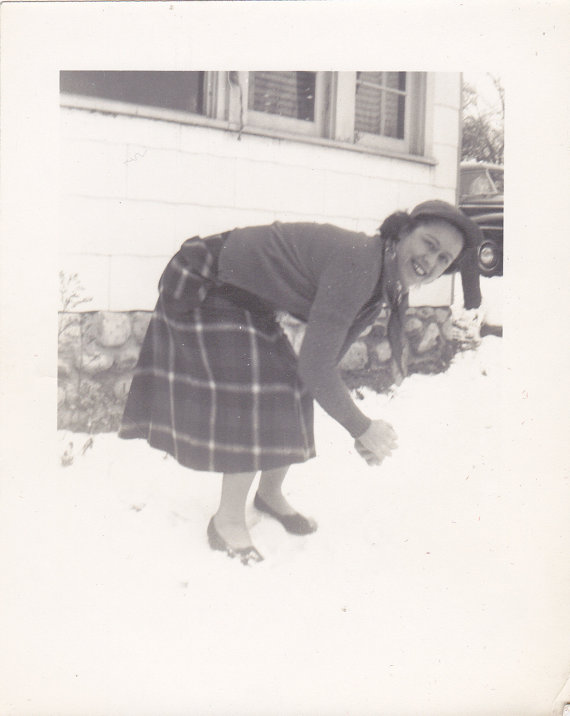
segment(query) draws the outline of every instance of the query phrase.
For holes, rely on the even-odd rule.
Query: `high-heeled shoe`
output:
[[[212,517],[207,528],[207,534],[209,546],[214,550],[221,551],[225,551],[229,557],[233,558],[238,557],[243,564],[248,566],[251,562],[258,562],[263,561],[263,557],[255,547],[251,546],[243,548],[235,548],[227,543],[217,530],[214,521],[214,517]]]
[[[254,506],[259,510],[271,516],[282,524],[283,527],[290,533],[298,535],[305,535],[310,534],[316,531],[318,526],[315,520],[306,517],[301,514],[296,512],[292,514],[282,515],[274,510],[256,493],[254,500]]]

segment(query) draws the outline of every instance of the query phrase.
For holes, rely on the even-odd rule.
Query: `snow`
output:
[[[497,276],[493,277],[480,277],[480,284],[482,299],[480,308],[469,311],[463,312],[464,299],[461,282],[458,278],[454,283],[454,298],[452,309],[455,316],[461,317],[461,313],[466,313],[477,312],[480,321],[492,326],[503,326],[503,306],[504,302],[503,289],[503,277]]]
[[[488,335],[476,349],[457,354],[448,372],[433,376],[413,375],[386,396],[364,391],[360,405],[368,415],[391,421],[399,436],[399,449],[381,467],[369,468],[357,454],[347,433],[319,409],[316,414],[317,459],[292,468],[285,487],[294,506],[319,520],[319,531],[306,537],[289,536],[278,523],[247,505],[252,538],[266,560],[249,568],[207,547],[206,526],[219,498],[220,476],[190,471],[142,441],[122,441],[112,434],[90,436],[58,432],[58,469],[22,484],[9,512],[14,524],[26,519],[10,564],[3,597],[11,615],[10,663],[4,666],[1,714],[175,715],[232,716],[371,714],[536,714],[553,700],[564,679],[559,662],[564,647],[558,616],[564,605],[552,603],[542,554],[562,539],[551,523],[530,487],[505,474],[503,458],[502,339]],[[533,509],[529,533],[520,525]],[[549,647],[541,650],[546,633]]]
[[[493,277],[485,278],[481,277],[482,305],[485,316],[485,321],[490,325],[499,326],[503,326],[503,314],[502,310],[503,304],[502,277]]]

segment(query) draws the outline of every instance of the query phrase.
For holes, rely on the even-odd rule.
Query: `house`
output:
[[[83,333],[90,321],[91,356],[64,360],[63,377],[75,380],[78,365],[91,376],[113,376],[115,395],[125,391],[129,380],[116,374],[133,368],[147,313],[156,301],[158,279],[168,259],[188,236],[211,234],[234,227],[269,223],[275,220],[328,222],[366,232],[374,232],[383,218],[396,209],[408,209],[428,198],[440,198],[455,204],[460,136],[461,77],[459,73],[342,71],[243,72],[239,71],[117,72],[65,71],[60,73],[61,123],[61,198],[60,267],[75,300],[66,302],[66,334]],[[426,356],[434,345],[449,336],[452,277],[444,277],[411,299],[423,311],[411,317],[410,331]],[[365,368],[371,361],[369,353],[355,351],[355,367]],[[65,405],[65,383],[61,381],[60,405]],[[68,340],[60,355],[73,353]],[[386,345],[377,360],[390,354]]]

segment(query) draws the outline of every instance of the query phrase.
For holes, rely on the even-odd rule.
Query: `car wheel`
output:
[[[478,261],[480,273],[485,276],[493,276],[501,273],[500,269],[502,262],[502,253],[501,249],[497,243],[490,239],[486,239],[479,245],[478,256]]]

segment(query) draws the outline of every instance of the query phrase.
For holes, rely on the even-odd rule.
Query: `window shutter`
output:
[[[405,127],[406,78],[406,72],[358,72],[356,84],[355,119],[355,131],[364,132],[399,139],[404,139]]]
[[[315,118],[315,106],[316,72],[251,72],[248,107],[255,111],[313,122]]]

